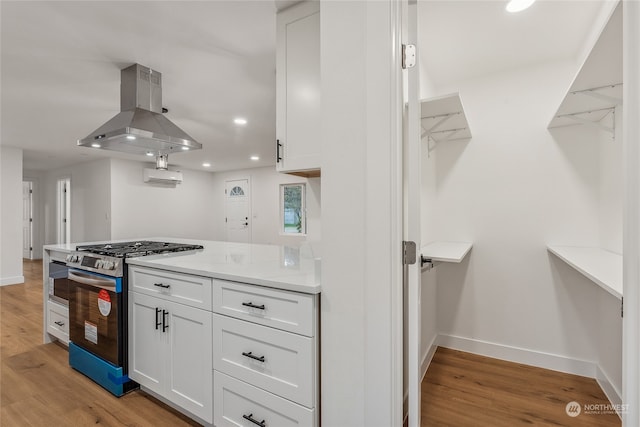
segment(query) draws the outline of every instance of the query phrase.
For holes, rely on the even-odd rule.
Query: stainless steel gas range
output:
[[[72,367],[89,377],[118,397],[138,386],[128,378],[127,343],[127,303],[128,293],[126,259],[148,255],[204,249],[202,245],[151,241],[133,241],[103,244],[77,246],[76,251],[69,254],[65,259],[68,269],[69,301],[69,362]]]

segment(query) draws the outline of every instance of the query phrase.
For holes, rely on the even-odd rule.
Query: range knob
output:
[[[114,262],[106,260],[104,260],[103,263],[103,269],[107,270],[111,270],[115,269],[115,265]]]
[[[102,269],[105,261],[101,260],[97,260],[95,263],[94,269],[95,268],[100,269],[101,267]]]
[[[71,262],[72,260],[72,254],[71,256],[70,254],[66,256],[65,259],[66,262]]]

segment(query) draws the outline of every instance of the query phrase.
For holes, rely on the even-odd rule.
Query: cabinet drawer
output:
[[[316,425],[316,410],[304,408],[304,407],[214,370],[214,423],[217,427],[238,426],[252,426],[259,425],[263,420],[265,426],[294,427],[306,426],[311,427]]]
[[[68,307],[62,305],[52,301],[48,301],[47,304],[47,332],[54,336],[68,345],[69,339],[68,319],[69,315]]]
[[[136,266],[129,266],[129,280],[130,286],[129,290],[173,301],[190,306],[211,311],[212,279],[205,277],[178,273],[155,269]]]
[[[311,295],[221,280],[213,280],[213,311],[217,313],[311,337],[315,335],[317,310],[315,302],[315,297]]]
[[[310,408],[315,406],[315,354],[314,339],[303,336],[215,314],[214,313],[213,326],[214,369],[232,376]]]

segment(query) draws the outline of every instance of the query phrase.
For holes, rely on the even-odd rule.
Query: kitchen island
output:
[[[127,258],[128,374],[142,389],[205,425],[239,425],[247,422],[270,425],[317,425],[319,393],[319,323],[320,263],[310,246],[292,247],[178,239],[146,239],[201,244],[200,250]],[[48,278],[48,260],[62,258],[77,245],[53,245],[45,247],[45,278]],[[52,339],[46,328],[51,321],[45,308],[45,341]]]

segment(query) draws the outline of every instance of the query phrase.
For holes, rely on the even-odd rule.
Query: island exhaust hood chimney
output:
[[[78,140],[77,145],[136,154],[156,155],[155,156],[203,148],[201,144],[197,142],[177,126],[162,115],[162,86],[161,73],[139,64],[135,64],[121,70],[121,112],[83,139]]]

